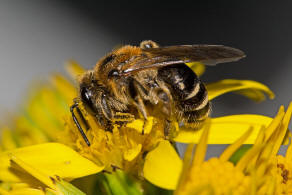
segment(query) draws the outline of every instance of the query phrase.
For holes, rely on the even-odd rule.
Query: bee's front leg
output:
[[[100,113],[100,114],[95,115],[96,118],[98,122],[104,129],[106,131],[112,132],[113,127],[112,122],[113,121],[109,120],[106,118]]]

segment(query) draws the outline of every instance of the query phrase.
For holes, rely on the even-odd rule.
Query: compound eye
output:
[[[109,78],[115,77],[119,76],[119,74],[118,70],[114,69],[115,70],[111,70],[108,75]]]
[[[92,92],[88,89],[85,87],[81,87],[80,89],[80,93],[82,101],[86,106],[92,110],[93,110],[94,106],[92,100]]]

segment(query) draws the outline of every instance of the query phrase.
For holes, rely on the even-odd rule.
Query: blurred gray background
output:
[[[6,115],[7,111],[16,111],[31,82],[40,78],[46,78],[49,72],[64,72],[63,65],[66,60],[75,59],[87,68],[92,68],[98,59],[118,44],[139,44],[140,40],[151,39],[163,45],[186,44],[222,44],[239,48],[246,52],[247,57],[239,62],[219,65],[215,67],[209,67],[202,80],[208,82],[226,78],[249,79],[260,81],[269,86],[276,94],[276,99],[258,104],[244,98],[231,94],[225,95],[216,99],[213,103],[213,116],[218,116],[230,114],[251,113],[263,114],[273,116],[281,104],[287,105],[292,98],[292,10],[292,1],[240,1],[195,1],[191,3],[182,1],[173,2],[139,1],[124,1],[120,2],[87,0],[83,1],[61,1],[31,0],[27,1],[15,0],[0,0],[0,87],[1,91],[0,102],[0,116]]]

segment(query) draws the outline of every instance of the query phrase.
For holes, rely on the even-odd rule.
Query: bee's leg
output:
[[[133,115],[129,113],[116,112],[114,115],[114,120],[113,118],[114,123],[123,124],[131,122],[134,120],[135,120],[135,119],[134,115]]]
[[[97,112],[99,113],[95,115],[95,117],[100,125],[103,127],[104,127],[105,131],[107,131],[112,132],[112,128],[113,128],[112,122],[104,117],[101,111],[99,112]]]
[[[105,128],[105,132],[106,131],[112,132],[113,126],[112,122],[113,118],[113,114],[112,110],[109,105],[108,103],[107,94],[102,93],[99,97],[100,106],[101,107],[97,108],[97,113],[96,117],[98,121],[101,125],[101,126]]]
[[[90,128],[90,127],[87,121],[84,117],[81,111],[77,105],[76,110],[77,112],[85,126],[86,130],[89,130]]]
[[[80,124],[78,121],[78,120],[74,113],[74,109],[76,108],[79,115],[81,113],[80,117],[81,115],[81,119],[83,116],[81,112],[78,107],[78,103],[76,102],[70,107],[70,111],[72,115],[73,120],[82,136],[87,145],[90,146],[90,143],[87,137]],[[84,117],[82,120],[84,119],[85,121]]]
[[[131,96],[133,100],[133,104],[137,109],[141,117],[142,116],[144,120],[143,130],[142,128],[142,134],[144,134],[144,127],[146,123],[147,117],[147,113],[144,102],[142,97],[146,97],[144,96],[147,94],[147,90],[137,81],[138,80],[132,79],[129,86],[130,86]]]
[[[103,114],[104,117],[110,121],[112,120],[113,116],[112,110],[111,109],[109,105],[108,106],[108,102],[106,94],[102,94],[101,97],[101,110]]]
[[[137,106],[138,110],[142,115],[144,118],[145,119],[149,118],[147,117],[147,113],[144,102],[143,101],[140,95],[138,95],[137,98]]]
[[[105,119],[107,118],[102,117],[101,122],[102,120],[102,126],[103,126],[105,131],[107,131],[112,132],[113,126],[113,125],[112,121]]]
[[[165,120],[164,131],[164,136],[167,141],[169,139],[169,135],[171,128],[171,121],[167,119]]]
[[[113,131],[113,125],[111,121],[107,121],[106,125],[105,126],[105,131],[108,131],[112,133]]]
[[[147,119],[148,118],[147,113],[144,102],[143,101],[140,95],[137,95],[135,99],[137,100],[133,102],[133,103],[137,109],[139,114],[144,121],[142,131],[142,135],[144,135],[144,127],[146,123]]]
[[[138,102],[137,100],[137,105],[136,105],[138,109],[138,110],[142,115],[144,120],[142,132],[142,135],[144,135],[144,129],[148,116],[147,118],[147,113],[144,102],[143,101],[140,95],[138,95],[137,98]]]

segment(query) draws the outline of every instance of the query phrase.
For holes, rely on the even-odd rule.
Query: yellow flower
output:
[[[112,133],[106,131],[97,125],[93,116],[86,113],[82,106],[80,108],[89,124],[90,128],[86,133],[92,145],[88,147],[85,143],[72,120],[69,111],[69,106],[77,95],[76,87],[69,81],[62,76],[56,74],[52,79],[53,85],[45,85],[35,92],[29,103],[24,105],[23,114],[16,119],[13,131],[4,131],[0,144],[3,151],[0,155],[0,173],[0,181],[11,182],[22,182],[26,176],[12,170],[12,155],[47,175],[56,175],[67,181],[99,172],[103,170],[111,171],[117,169],[122,169],[144,178],[157,185],[169,189],[175,189],[183,164],[171,145],[169,141],[164,140],[163,128],[161,120],[150,116],[145,124],[141,119],[137,119],[123,127],[115,126]],[[243,142],[250,145],[255,141],[259,131],[273,120],[268,117],[257,115],[235,115],[209,119],[204,128],[208,127],[210,132],[208,144],[224,144],[233,143],[242,133],[252,127],[254,132]],[[266,92],[271,99],[275,95],[264,85],[254,81],[238,80],[224,80],[216,83],[208,84],[207,88],[210,100],[227,92],[235,92],[257,101],[263,100]],[[197,131],[183,127],[179,128],[176,123],[176,129],[173,135],[173,141],[188,143],[197,143],[202,134],[203,130]],[[72,61],[68,67],[69,72],[75,77],[85,71],[77,64]],[[197,74],[202,74],[204,70],[204,65],[197,63],[189,64]],[[160,164],[164,166],[156,168],[155,164]],[[141,133],[144,124],[145,135]],[[45,143],[47,142],[59,142],[57,143]]]
[[[273,177],[275,177],[277,187],[277,193],[280,194],[287,194],[291,195],[292,193],[292,175],[291,177],[292,170],[291,151],[291,145],[290,145],[286,155],[286,157],[282,156],[277,156],[272,159],[273,167],[271,172],[272,172]]]
[[[239,161],[236,165],[228,161],[231,156],[251,134],[252,129],[248,130],[242,137],[224,151],[219,158],[212,158],[208,161],[204,161],[206,150],[208,135],[210,131],[208,127],[204,130],[203,134],[195,150],[193,158],[191,160],[193,145],[189,145],[185,155],[183,170],[175,194],[234,194],[238,195],[243,194],[292,194],[292,179],[290,173],[292,164],[289,158],[291,158],[291,144],[289,147],[286,158],[276,155],[283,140],[291,117],[292,109],[292,102],[285,114],[282,106],[278,114],[268,127],[261,130],[256,142],[253,146]]]
[[[269,175],[275,187],[274,191],[273,189],[274,194],[292,194],[292,177],[291,172],[292,174],[292,144],[290,143],[285,156],[277,155],[278,151],[285,136],[285,132],[288,127],[291,117],[292,112],[292,108],[291,103],[286,113],[282,118],[282,123],[278,125],[277,131],[273,133],[269,138],[264,139],[271,143],[270,147],[266,147],[262,153],[263,153],[262,157],[265,161],[269,163]],[[270,188],[269,184],[265,183],[262,187],[262,192]]]

